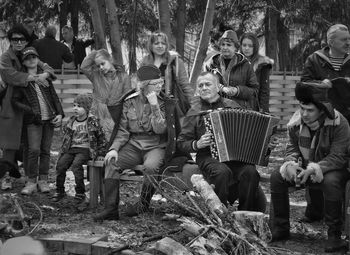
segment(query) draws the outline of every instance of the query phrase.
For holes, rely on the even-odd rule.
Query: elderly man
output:
[[[287,239],[290,235],[289,212],[288,187],[300,181],[301,185],[318,187],[324,194],[324,199],[325,221],[328,227],[328,239],[325,246],[325,252],[332,252],[344,247],[344,243],[341,238],[342,220],[342,199],[346,181],[350,178],[350,174],[347,169],[348,157],[348,148],[350,144],[350,130],[348,122],[341,113],[334,109],[328,101],[326,85],[320,85],[312,83],[298,83],[295,90],[295,95],[300,104],[300,109],[292,117],[287,125],[288,129],[289,141],[286,152],[285,161],[280,169],[271,174],[271,199],[273,207],[271,218],[273,240],[278,240]]]
[[[164,101],[160,93],[164,81],[160,77],[160,70],[155,66],[151,65],[147,65],[140,68],[137,73],[140,89],[126,98],[123,105],[123,111],[120,122],[118,131],[113,143],[105,157],[105,210],[94,216],[94,221],[111,220],[119,220],[118,208],[119,200],[119,178],[122,170],[134,168],[136,165],[143,164],[145,173],[152,178],[152,175],[156,174],[164,162],[165,149],[167,142],[167,128],[164,107]],[[134,216],[147,210],[155,190],[152,184],[146,176],[141,189],[140,200],[134,205],[128,208],[127,213],[128,216]]]
[[[203,111],[212,110],[220,108],[240,108],[239,104],[232,100],[226,99],[218,95],[220,91],[218,77],[214,74],[210,72],[204,72],[197,78],[197,93],[199,93],[200,99],[194,103],[192,107],[188,112],[183,123],[182,129],[177,142],[178,149],[183,152],[188,153],[196,153],[196,162],[208,182],[215,185],[215,191],[222,203],[227,204],[228,202],[233,203],[235,198],[231,198],[238,186],[239,210],[255,210],[259,180],[259,175],[256,169],[255,165],[235,161],[231,161],[222,163],[212,157],[210,152],[211,134],[206,132],[204,121],[200,113]]]
[[[329,85],[333,82],[333,88],[329,90],[329,99],[332,104],[338,111],[342,113],[345,118],[350,122],[350,112],[347,104],[349,103],[349,89],[350,85],[344,80],[339,79],[333,80],[340,77],[350,77],[350,59],[349,55],[350,45],[350,35],[347,27],[341,24],[337,24],[330,27],[327,32],[327,46],[315,52],[308,57],[305,64],[301,78],[301,81],[309,81],[318,82]],[[324,206],[323,201],[323,195],[321,191],[317,189],[307,188],[307,199],[308,203],[305,213],[305,217],[302,218],[302,221],[311,222],[323,219],[323,210]]]

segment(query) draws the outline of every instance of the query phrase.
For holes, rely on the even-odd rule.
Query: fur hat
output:
[[[226,30],[219,40],[219,44],[220,43],[224,40],[228,40],[231,41],[236,44],[239,44],[239,42],[236,32],[232,30]]]
[[[74,103],[77,103],[79,106],[84,108],[87,113],[89,113],[90,110],[92,105],[92,98],[91,94],[80,94],[74,99]]]
[[[161,76],[161,71],[154,65],[148,64],[150,65],[145,65],[140,67],[137,71],[137,76],[139,80],[140,81],[151,80],[155,79],[159,79]]]
[[[297,100],[301,102],[306,104],[311,103],[315,104],[319,109],[324,110],[326,114],[330,119],[334,119],[335,118],[335,114],[334,109],[332,105],[329,101],[328,95],[328,91],[330,87],[322,83],[308,82],[299,82],[296,84],[295,91],[295,95]]]

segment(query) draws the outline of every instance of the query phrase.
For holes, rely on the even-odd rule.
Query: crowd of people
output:
[[[56,27],[48,26],[44,38],[38,39],[33,32],[31,19],[26,19],[24,25],[16,25],[7,32],[9,47],[0,57],[0,71],[2,83],[0,117],[0,148],[4,151],[0,164],[6,164],[8,173],[0,172],[4,176],[1,189],[12,189],[9,175],[18,176],[17,160],[22,161],[27,180],[21,194],[30,196],[34,192],[51,192],[47,182],[50,158],[50,149],[55,127],[60,127],[65,115],[52,83],[56,77],[53,70],[61,68],[62,64],[76,68],[81,64],[81,69],[93,85],[92,94],[81,94],[74,99],[73,114],[63,126],[64,137],[56,167],[56,191],[52,197],[53,202],[58,202],[66,196],[64,184],[67,170],[71,168],[75,177],[76,202],[86,201],[82,166],[89,160],[104,160],[104,209],[93,217],[94,221],[119,220],[120,176],[123,170],[142,165],[145,176],[138,201],[125,209],[125,214],[131,217],[149,210],[151,199],[156,190],[153,184],[166,166],[175,165],[181,168],[195,154],[195,161],[207,181],[214,186],[214,191],[224,205],[232,204],[238,199],[238,210],[255,211],[260,177],[255,165],[240,161],[221,162],[211,156],[212,135],[206,129],[202,113],[223,108],[236,108],[265,113],[269,113],[269,77],[274,61],[259,53],[259,44],[256,34],[244,33],[239,40],[234,30],[226,30],[218,41],[219,51],[210,55],[203,65],[203,70],[196,82],[196,88],[192,88],[181,55],[170,49],[169,38],[162,32],[151,32],[147,47],[148,53],[142,60],[135,79],[131,79],[121,66],[115,64],[110,53],[104,49],[94,50],[86,56],[84,48],[92,44],[92,40],[84,42],[74,37],[73,30],[69,26],[62,27],[63,43],[56,40]],[[325,252],[337,251],[345,246],[345,242],[341,237],[343,197],[346,181],[350,179],[348,167],[350,142],[349,109],[340,102],[346,102],[348,79],[350,72],[349,62],[350,36],[347,26],[338,24],[330,27],[327,33],[327,46],[308,57],[300,83],[296,84],[295,95],[301,106],[287,124],[289,141],[287,147],[285,161],[280,168],[271,174],[271,228],[273,241],[288,239],[290,235],[288,187],[300,182],[302,187],[306,187],[309,197],[304,220],[311,222],[324,219],[328,227],[328,239],[325,245]]]

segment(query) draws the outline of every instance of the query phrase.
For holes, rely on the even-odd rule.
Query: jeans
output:
[[[54,128],[50,121],[43,121],[43,125],[38,125],[30,124],[25,127],[27,132],[24,145],[24,166],[26,175],[31,179],[35,178],[39,175],[47,175],[49,170],[50,162],[50,151],[54,130]]]
[[[56,168],[56,191],[59,193],[64,193],[65,191],[64,184],[66,176],[66,171],[70,168],[74,175],[75,179],[76,186],[75,188],[76,194],[85,194],[84,173],[83,165],[87,163],[90,157],[89,148],[75,148],[71,148],[65,153],[61,155],[57,163]]]

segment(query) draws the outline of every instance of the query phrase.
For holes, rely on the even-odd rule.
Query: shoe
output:
[[[57,202],[59,201],[66,196],[66,193],[63,193],[55,192],[53,196],[52,197],[53,199],[52,200],[53,202]]]
[[[74,199],[80,202],[85,201],[86,195],[84,194],[75,194],[75,195]]]
[[[118,211],[120,197],[119,190],[120,183],[118,179],[105,179],[104,188],[104,196],[105,194],[104,203],[105,201],[104,209],[102,212],[98,213],[93,216],[93,220],[96,222],[101,222],[104,220],[119,220],[119,209]]]
[[[30,195],[34,192],[37,192],[37,183],[32,182],[28,181],[25,186],[21,191],[21,194],[26,195]]]
[[[1,190],[8,190],[12,189],[12,179],[10,177],[6,177],[2,179],[1,184]]]
[[[39,180],[38,183],[38,190],[43,193],[47,193],[50,192],[50,188],[48,183],[47,180]]]

